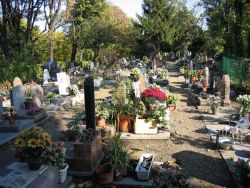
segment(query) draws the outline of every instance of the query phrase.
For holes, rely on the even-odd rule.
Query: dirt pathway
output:
[[[173,116],[175,120],[175,124],[172,128],[171,132],[172,132],[170,139],[165,141],[161,140],[139,140],[127,141],[128,147],[139,148],[145,150],[136,154],[138,158],[142,152],[155,152],[157,161],[164,161],[176,159],[182,168],[184,172],[187,172],[191,180],[191,186],[204,188],[209,187],[235,187],[235,185],[219,153],[211,142],[208,133],[203,124],[199,113],[194,106],[193,107],[187,99],[188,95],[188,91],[182,88],[185,79],[181,76],[179,77],[176,71],[176,65],[173,63],[169,64],[170,79],[170,92],[179,95],[180,99],[176,112],[174,112]]]

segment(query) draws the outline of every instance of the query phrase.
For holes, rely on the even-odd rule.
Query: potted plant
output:
[[[73,119],[72,120],[70,124],[71,124],[71,128],[66,131],[65,132],[66,140],[73,141],[77,140],[80,136],[80,124],[81,120],[79,112],[79,109],[75,108],[74,111]]]
[[[127,168],[130,167],[129,156],[128,152],[125,149],[125,147],[123,141],[120,139],[121,133],[114,135],[110,141],[109,141],[107,146],[108,152],[107,158],[109,165],[110,163],[115,174],[115,176],[121,174],[124,176],[128,175],[127,174]]]
[[[178,96],[173,95],[169,95],[167,101],[167,105],[170,111],[175,111],[177,102],[178,102],[179,98]]]
[[[211,95],[207,98],[207,102],[210,107],[211,107],[212,113],[214,115],[218,114],[219,111],[221,106],[221,98],[213,95]]]
[[[95,109],[96,115],[96,125],[100,127],[104,127],[106,125],[106,121],[109,117],[110,116],[110,112],[107,102],[103,101],[104,102],[98,102]]]
[[[140,76],[141,72],[139,68],[136,68],[132,69],[132,70],[130,74],[130,76],[133,82],[134,80],[134,82],[138,81]]]
[[[46,95],[45,100],[49,102],[47,103],[51,103],[55,98],[56,94],[52,92],[50,92]]]
[[[119,121],[119,131],[122,132],[129,132],[130,126],[130,121],[131,115],[135,114],[134,113],[134,109],[129,103],[118,107],[119,111],[118,115]]]
[[[57,166],[58,168],[58,179],[59,183],[64,183],[65,179],[66,181],[68,165],[69,164],[65,163],[66,152],[66,148],[63,145],[63,143],[54,143],[49,147],[47,148],[46,155],[46,161],[47,161],[49,165]]]
[[[15,140],[15,145],[17,149],[16,157],[17,157],[24,161],[28,162],[29,169],[32,170],[36,170],[40,169],[41,165],[44,161],[46,153],[47,148],[50,147],[51,143],[51,137],[48,133],[44,132],[43,132],[42,128],[38,127],[25,131],[22,135]]]
[[[17,113],[15,110],[15,109],[12,105],[10,108],[3,111],[4,120],[5,119],[9,121],[9,124],[15,124],[15,121]]]
[[[76,96],[78,92],[77,89],[71,86],[70,85],[67,89],[68,94],[71,96]]]
[[[236,100],[240,105],[240,113],[249,113],[250,111],[250,95],[239,95],[236,99]]]

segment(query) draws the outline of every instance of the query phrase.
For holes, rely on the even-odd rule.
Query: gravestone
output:
[[[64,95],[68,95],[67,89],[70,85],[70,77],[65,73],[67,72],[60,72],[62,73],[57,73],[57,78],[58,84],[59,94]]]
[[[42,104],[44,100],[44,92],[42,87],[38,85],[33,85],[31,89],[32,89],[32,100],[34,107],[39,108],[43,107],[42,106]]]
[[[132,87],[134,91],[135,97],[140,98],[140,81],[136,81],[138,82],[132,82]]]
[[[146,79],[144,74],[140,74],[139,81],[139,85],[140,93],[142,93],[146,88],[146,83],[147,85],[146,80]]]
[[[207,78],[205,78],[208,84],[209,82],[209,67],[205,67],[205,77]]]
[[[21,79],[19,77],[15,77],[13,81],[13,87],[21,85],[23,85]]]
[[[85,104],[86,122],[86,126],[87,128],[91,128],[95,131],[96,130],[95,113],[95,104],[94,87],[94,82],[93,78],[89,77],[84,81],[84,88]]]
[[[223,102],[223,106],[229,106],[231,104],[230,97],[230,79],[229,75],[223,75],[222,80],[222,88],[221,92],[223,101],[222,104]]]
[[[43,74],[43,82],[44,84],[48,83],[48,82],[50,78],[49,72],[48,69],[44,69]]]
[[[14,87],[13,88],[11,92],[10,91],[10,96],[11,106],[14,106],[15,109],[18,115],[19,114],[21,113],[21,110],[25,109],[24,100],[25,102],[25,87],[23,85],[19,85]]]

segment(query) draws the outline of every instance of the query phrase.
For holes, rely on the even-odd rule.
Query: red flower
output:
[[[165,93],[159,89],[157,88],[148,88],[150,89],[146,89],[142,94],[142,97],[154,97],[158,100],[162,101],[167,100],[167,97]]]

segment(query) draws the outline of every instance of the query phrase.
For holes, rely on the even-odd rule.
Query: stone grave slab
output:
[[[11,125],[13,124],[9,124],[7,123],[9,122],[5,121],[1,124],[0,125],[0,133],[13,132],[21,132],[32,127],[33,127],[34,121],[32,120],[26,119],[28,120],[16,120],[15,124]]]
[[[119,137],[123,140],[131,140],[136,139],[141,140],[139,139],[144,140],[166,140],[170,138],[170,132],[166,131],[162,132],[158,132],[158,133],[153,135],[145,134],[141,134],[125,133],[121,133],[121,137]]]
[[[58,172],[57,168],[53,167],[49,167],[44,165],[38,170],[33,171],[29,170],[28,165],[27,163],[17,162],[15,162],[10,165],[6,168],[11,170],[10,173],[5,176],[0,178],[0,186],[9,187],[15,187],[17,186],[21,188],[43,187],[44,188],[56,188],[58,185]]]
[[[31,115],[27,114],[26,110],[22,110],[18,116],[17,119],[33,119],[34,123],[36,123],[46,118],[47,114],[46,116],[46,111],[42,110],[42,111],[33,115]]]

